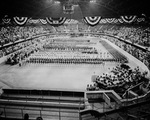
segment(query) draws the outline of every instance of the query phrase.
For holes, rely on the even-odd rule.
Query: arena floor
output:
[[[105,63],[105,65],[77,65],[57,64],[29,64],[25,66],[20,67],[16,65],[16,66],[11,67],[7,66],[3,73],[1,72],[0,78],[1,82],[6,83],[7,86],[13,88],[18,88],[37,89],[56,89],[81,90],[85,90],[87,85],[92,83],[91,80],[91,76],[94,74],[102,74],[103,72],[107,72],[109,67],[110,68],[116,66],[117,63]]]
[[[17,65],[12,66],[1,64],[0,67],[0,87],[3,88],[13,88],[32,89],[53,89],[74,90],[85,90],[87,86],[87,84],[91,84],[92,83],[91,80],[92,75],[96,74],[100,75],[104,73],[108,73],[110,67],[110,70],[118,64],[120,63],[112,62],[105,62],[105,64],[96,65],[78,64],[70,64],[30,64],[24,65],[20,67]]]

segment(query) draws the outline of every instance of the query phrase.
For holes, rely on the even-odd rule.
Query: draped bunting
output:
[[[97,17],[84,17],[85,20],[89,25],[94,26],[98,24],[100,22],[101,18],[100,16],[95,16]]]
[[[84,19],[81,20],[87,24],[87,21]]]
[[[115,18],[114,23],[119,23],[119,21],[120,20],[116,19]]]
[[[15,17],[13,18],[16,24],[19,25],[25,25],[26,21],[27,23],[28,18],[26,17]]]
[[[13,18],[16,24],[19,25],[25,25],[26,21],[27,23],[28,18],[26,17],[15,17]]]
[[[28,20],[28,23],[36,24],[40,22],[39,19],[32,19],[32,18]]]
[[[66,24],[76,24],[80,21],[77,20],[71,19],[65,19],[67,20],[63,23]]]
[[[43,25],[47,24],[47,21],[44,19],[39,19],[40,21]]]
[[[106,19],[102,19],[101,18],[100,23],[104,24],[107,23]]]
[[[66,18],[65,17],[55,18],[50,17],[46,17],[47,22],[51,25],[62,25],[66,20]]]
[[[5,16],[2,20],[3,24],[10,24],[11,19],[6,15]]]
[[[123,20],[119,18],[118,21],[119,23],[123,23]]]
[[[129,16],[120,16],[120,18],[102,18],[97,16],[95,17],[84,17],[82,20],[68,19],[66,17],[54,18],[50,17],[38,19],[36,19],[25,17],[15,17],[11,18],[6,15],[5,14],[4,18],[1,19],[0,22],[1,25],[14,25],[12,24],[16,25],[16,24],[21,26],[26,24],[30,25],[31,24],[37,24],[42,23],[43,25],[48,24],[55,26],[58,26],[64,24],[76,24],[80,22],[83,22],[91,26],[94,26],[98,24],[123,24],[121,23],[126,24],[135,23],[136,25],[136,23],[140,24],[147,23],[145,24],[149,23],[149,19],[143,18],[145,17]]]
[[[121,16],[122,20],[127,23],[132,23],[136,18],[136,16]]]
[[[113,23],[115,20],[115,18],[106,18],[107,23]]]
[[[145,20],[145,18],[137,18],[137,22],[139,23],[140,22],[144,22]]]
[[[115,24],[124,23],[124,21],[122,19],[118,18],[103,18],[105,19],[101,19],[99,23],[102,24]]]
[[[92,21],[96,21],[98,17],[90,17],[88,18]]]

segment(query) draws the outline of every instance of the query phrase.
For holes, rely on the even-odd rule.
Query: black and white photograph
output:
[[[0,7],[0,120],[150,120],[150,6],[148,0],[1,0]]]

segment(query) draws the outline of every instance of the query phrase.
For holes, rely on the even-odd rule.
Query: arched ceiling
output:
[[[11,17],[18,16],[38,17],[64,17],[64,16],[72,18],[81,18],[85,16],[93,16],[112,17],[118,17],[122,15],[141,15],[150,16],[150,13],[148,0],[2,0],[0,6],[0,17],[5,17],[3,16],[7,15]],[[75,5],[74,12],[73,14],[64,14],[63,11],[63,4],[70,3]]]

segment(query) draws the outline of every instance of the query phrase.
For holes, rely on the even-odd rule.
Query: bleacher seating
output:
[[[124,68],[120,66],[115,66],[117,67],[112,69],[110,74],[107,74],[103,73],[103,75],[97,75],[95,80],[93,81],[93,85],[89,85],[87,86],[87,90],[92,90],[90,91],[97,90],[113,90],[117,93],[122,97],[124,98],[128,98],[137,97],[136,95],[142,95],[146,93],[139,87],[139,86],[145,83],[148,83],[149,81],[146,77],[145,79],[146,73],[144,72],[142,73],[140,72],[138,67],[133,70],[129,68]],[[129,96],[129,90],[131,94]],[[130,96],[132,93],[132,97]]]
[[[84,92],[76,91],[67,91],[47,90],[30,90],[10,89],[5,89],[4,88],[3,93],[0,98],[0,104],[1,102],[0,109],[2,111],[3,111],[2,117],[6,116],[5,115],[9,118],[10,117],[16,117],[17,114],[18,116],[18,118],[22,118],[22,114],[28,113],[30,117],[30,118],[34,118],[40,116],[44,119],[44,118],[51,119],[53,118],[54,119],[58,118],[72,120],[79,120],[79,110],[85,109],[84,108]],[[8,112],[6,114],[6,110],[10,112]],[[10,110],[14,110],[14,112],[12,111]]]

